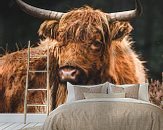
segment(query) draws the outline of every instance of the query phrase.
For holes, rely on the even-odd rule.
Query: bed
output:
[[[129,98],[95,98],[91,99],[88,99],[80,100],[64,104],[60,106],[56,109],[50,113],[43,126],[43,130],[163,130],[163,110],[161,109],[157,106],[147,102],[140,100]]]

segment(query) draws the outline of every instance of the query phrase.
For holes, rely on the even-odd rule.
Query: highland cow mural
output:
[[[72,10],[72,11],[65,13],[56,12],[37,8],[29,5],[20,0],[15,0],[21,9],[27,13],[36,17],[45,19],[46,21],[42,23],[38,32],[42,38],[38,46],[31,49],[31,54],[45,54],[47,50],[47,44],[49,44],[50,58],[50,74],[51,108],[52,109],[65,102],[67,93],[66,86],[66,82],[70,82],[73,84],[82,84],[86,85],[103,83],[107,81],[117,84],[124,84],[145,83],[145,72],[144,67],[138,56],[132,48],[133,39],[129,36],[132,28],[128,21],[136,17],[141,15],[142,11],[140,1],[136,0],[136,10],[112,13],[105,13],[87,6]],[[0,65],[0,112],[23,112],[24,92],[26,78],[27,56],[27,50],[25,49],[20,51],[5,55],[1,59],[2,63]],[[32,72],[29,76],[29,86],[32,88],[43,88],[46,83],[46,75],[44,74]],[[46,58],[41,57],[36,59],[31,59],[31,69],[36,70],[41,70],[46,69]],[[29,103],[37,102],[38,103],[44,103],[44,92],[31,92],[28,96]],[[35,112],[38,111],[44,111],[44,108],[29,108],[29,111]]]

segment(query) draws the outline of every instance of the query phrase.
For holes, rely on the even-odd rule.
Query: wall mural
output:
[[[47,53],[47,45],[49,45],[49,51],[50,93],[50,110],[54,109],[59,105],[65,102],[67,94],[66,83],[69,82],[73,84],[85,85],[100,84],[108,81],[115,84],[134,84],[145,83],[146,77],[145,67],[132,47],[133,42],[130,34],[133,29],[128,21],[142,14],[142,8],[140,2],[136,0],[136,9],[134,10],[111,13],[107,13],[87,6],[72,10],[71,12],[64,13],[36,8],[27,4],[20,0],[16,0],[21,9],[27,13],[36,17],[46,19],[41,25],[38,31],[41,38],[38,46],[31,48],[31,55],[43,55]],[[2,63],[0,65],[0,113],[9,113],[24,112],[24,90],[26,82],[27,60],[27,48],[19,51],[4,55],[1,59]],[[46,74],[33,72],[29,74],[29,88],[45,88],[46,84]],[[46,103],[46,96],[45,92],[39,91],[30,91],[28,96],[27,103]],[[40,57],[38,58],[31,59],[30,66],[30,70],[46,70],[46,57]],[[43,112],[46,110],[42,107],[29,107],[28,112]]]

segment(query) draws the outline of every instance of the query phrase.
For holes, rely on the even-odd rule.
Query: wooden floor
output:
[[[16,123],[18,122],[14,123],[13,122],[11,123],[0,123],[0,130],[17,130],[27,128],[31,127],[30,128],[32,127],[41,126],[43,125],[43,123],[35,123],[37,122],[33,123],[25,123],[27,124],[21,123]]]
[[[26,124],[24,124],[24,114],[15,114],[7,113],[9,114],[3,113],[1,113],[0,116],[0,130],[17,130],[27,128],[39,126],[42,126],[47,116],[46,114],[28,114],[27,117]]]

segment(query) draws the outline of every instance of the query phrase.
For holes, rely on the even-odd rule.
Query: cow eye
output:
[[[91,45],[91,49],[94,50],[98,51],[101,50],[102,44],[102,42],[98,41],[94,41]]]

